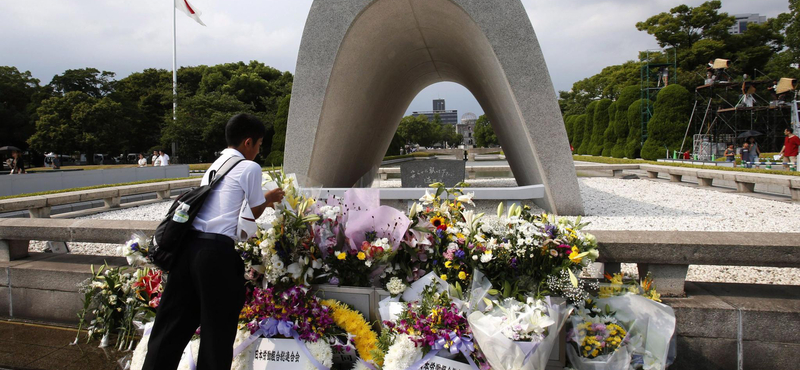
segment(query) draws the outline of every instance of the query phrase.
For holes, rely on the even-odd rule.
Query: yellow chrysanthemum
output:
[[[371,352],[378,347],[376,345],[378,339],[377,334],[370,329],[370,325],[363,317],[360,313],[349,308],[336,300],[323,300],[322,304],[331,308],[331,315],[335,324],[347,332],[354,335],[354,340],[356,349],[359,355],[363,360],[368,361],[373,360]]]
[[[364,252],[360,252],[357,254],[357,258],[362,261],[365,260],[366,256]]]
[[[340,260],[345,260],[346,258],[346,254],[347,253],[341,252],[337,254],[337,259]]]
[[[446,281],[447,281],[447,275],[443,274],[439,277],[443,280]]]
[[[464,271],[460,271],[458,275],[458,278],[462,280],[465,280],[467,276],[465,272]]]
[[[449,268],[448,269],[452,267],[452,262],[450,261],[446,261],[444,265],[445,265],[445,268]]]

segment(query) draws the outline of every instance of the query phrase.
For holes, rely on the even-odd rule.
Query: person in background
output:
[[[161,165],[160,164],[160,159],[159,152],[154,150],[151,162],[153,167]]]
[[[726,159],[726,162],[734,162],[735,164],[735,152],[734,145],[729,143],[728,147],[723,154]]]
[[[752,136],[747,138],[747,143],[749,143],[750,155],[751,162],[759,162],[760,160],[761,154],[760,149],[756,141],[755,137],[752,137]],[[758,164],[754,164],[755,167],[758,167]]]
[[[162,150],[159,151],[160,157],[159,155],[160,161],[160,165],[163,166],[168,166],[169,164],[170,158],[168,154],[167,154]]]
[[[19,151],[12,151],[11,153],[13,160],[10,174],[22,174],[26,173],[24,164],[23,153]]]
[[[686,160],[690,160],[691,158],[691,153],[688,149],[687,151],[683,153],[683,159]]]
[[[143,154],[139,153],[138,156],[138,167],[145,167],[147,166],[147,162],[146,158],[144,158]]]
[[[741,152],[741,161],[742,165],[746,168],[751,168],[750,161],[751,163],[750,153],[751,153],[749,145],[746,141],[743,145]]]
[[[783,157],[784,161],[784,168],[789,169],[788,163],[795,164],[797,163],[798,147],[800,147],[800,138],[794,134],[794,130],[790,127],[785,129],[784,133],[786,137],[784,141],[784,145],[780,151],[779,155]]]

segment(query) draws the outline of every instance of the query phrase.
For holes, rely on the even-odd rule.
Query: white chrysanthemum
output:
[[[394,296],[398,295],[404,292],[406,288],[406,286],[400,278],[396,277],[392,277],[388,282],[386,287],[390,294]]]
[[[321,364],[326,368],[330,368],[333,364],[333,354],[330,345],[324,340],[319,340],[316,342],[306,342],[305,344],[313,357]],[[310,361],[306,363],[306,370],[318,370]]]
[[[360,360],[356,362],[352,370],[372,370],[371,368],[367,366],[365,362],[362,360]]]
[[[396,337],[393,345],[389,347],[389,349],[384,359],[384,363],[383,370],[404,370],[409,368],[413,364],[422,358],[422,353],[415,345],[408,335],[404,334],[401,334]]]
[[[233,360],[231,370],[252,370],[253,368],[254,356],[255,352],[253,348],[259,341],[255,341],[236,356]],[[237,348],[241,343],[248,339],[251,335],[249,331],[240,329],[237,332],[233,348]]]
[[[130,365],[130,370],[140,370],[142,369],[147,352],[148,344],[150,337],[149,333],[148,335],[144,335],[136,347],[133,353]]]
[[[190,360],[189,356],[185,353],[182,357],[177,370],[190,370],[191,368],[189,361],[193,361],[196,366],[197,362],[199,352],[200,339],[193,339],[189,344],[191,355],[192,355]]]

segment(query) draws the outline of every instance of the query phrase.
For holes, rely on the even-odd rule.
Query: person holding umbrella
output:
[[[12,160],[10,164],[11,170],[10,174],[22,174],[26,172],[24,164],[24,160],[22,156],[22,150],[16,147],[12,146],[3,146],[5,147],[0,147],[0,151],[11,151]]]
[[[750,157],[751,161],[756,163],[760,161],[759,159],[761,155],[761,153],[757,142],[754,136],[751,136],[746,139],[746,143],[748,143],[750,148]],[[756,168],[758,167],[757,163],[756,165],[755,163]]]

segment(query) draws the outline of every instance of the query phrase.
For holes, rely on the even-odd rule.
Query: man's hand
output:
[[[276,188],[264,194],[266,200],[266,204],[270,207],[273,207],[274,203],[280,203],[283,199],[285,194],[283,190],[280,188]]]

